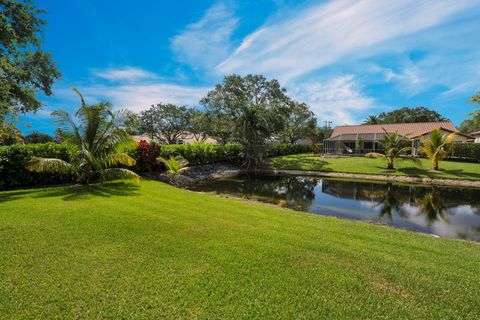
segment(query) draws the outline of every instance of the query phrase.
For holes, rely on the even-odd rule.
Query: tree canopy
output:
[[[467,115],[471,118],[462,122],[459,129],[463,132],[468,133],[477,132],[475,131],[480,131],[480,108],[474,110],[470,113]],[[471,97],[470,96],[469,102],[476,105],[478,107],[480,107],[480,91],[475,95]]]
[[[245,156],[245,165],[248,167],[256,164],[261,160],[265,151],[266,143],[274,134],[278,134],[283,129],[284,121],[288,111],[288,105],[289,99],[286,94],[286,90],[280,86],[279,82],[276,79],[268,80],[263,76],[259,75],[248,75],[244,77],[237,75],[230,75],[225,77],[223,83],[217,85],[201,100],[201,104],[205,106],[206,110],[213,114],[230,120],[233,126],[233,131],[234,139],[242,145]]]
[[[140,113],[140,129],[145,133],[149,134],[152,139],[155,138],[161,141],[165,141],[169,144],[173,144],[177,142],[188,129],[190,121],[191,113],[190,109],[184,106],[177,106],[173,104],[169,104],[159,103],[160,104],[150,106],[151,108]]]
[[[439,113],[437,111],[431,110],[425,107],[420,106],[418,107],[404,107],[388,112],[383,112],[378,115],[379,116],[371,115],[364,121],[364,124],[379,124],[402,123],[430,122],[447,121],[448,119],[444,117]]]
[[[287,114],[285,118],[285,124],[283,130],[280,132],[279,137],[282,142],[294,144],[299,140],[306,137],[310,136],[312,132],[316,129],[317,120],[313,112],[312,112],[307,104],[294,101],[290,101],[288,104]]]
[[[37,92],[42,91],[46,96],[51,95],[53,82],[61,76],[51,58],[51,54],[42,50],[41,43],[42,28],[46,25],[46,21],[40,17],[46,12],[38,9],[32,0],[0,0],[0,104],[0,122],[15,119],[18,114],[37,110],[41,107],[41,103],[37,98]]]

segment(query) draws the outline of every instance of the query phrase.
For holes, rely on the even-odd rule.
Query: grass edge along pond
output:
[[[0,192],[0,281],[0,314],[6,318],[245,318],[324,318],[424,318],[480,318],[480,279],[478,275],[480,264],[480,245],[470,242],[436,238],[420,234],[369,224],[307,214],[270,206],[178,189],[159,182],[143,181],[138,185],[122,182],[84,186],[73,186]]]
[[[480,180],[480,163],[473,163],[450,161],[444,161],[440,162],[440,171],[432,171],[432,162],[427,159],[420,159],[422,166],[415,166],[412,162],[396,159],[394,171],[386,168],[386,161],[383,159],[374,159],[358,156],[335,158],[325,158],[311,154],[298,154],[293,155],[275,157],[266,159],[262,167],[283,170],[291,170],[316,171],[367,174],[409,176],[413,177],[446,179],[467,180]]]

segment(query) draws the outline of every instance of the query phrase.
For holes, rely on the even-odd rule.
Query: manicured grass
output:
[[[402,230],[314,215],[177,189],[158,182],[144,181],[139,185],[118,182],[101,185],[61,187],[0,193],[0,316],[5,319],[30,318],[113,318],[189,318],[329,319],[362,318],[433,319],[446,318],[480,319],[480,244],[435,238]]]
[[[294,155],[282,156],[268,159],[264,165],[270,168],[290,170],[323,171],[389,175],[399,175],[421,177],[475,180],[480,180],[480,163],[471,163],[447,161],[440,162],[440,171],[432,171],[432,164],[430,160],[421,158],[422,166],[415,166],[412,162],[404,160],[396,160],[395,164],[396,170],[390,170],[386,169],[386,161],[382,159],[371,159],[364,157],[324,158],[310,154],[298,154]]]

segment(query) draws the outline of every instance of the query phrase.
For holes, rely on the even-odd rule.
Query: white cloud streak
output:
[[[382,1],[374,0],[334,0],[327,3],[310,7],[283,21],[268,24],[248,36],[232,55],[215,67],[218,73],[225,74],[236,72],[243,74],[250,72],[261,73],[276,77],[285,82],[292,79],[333,63],[352,54],[358,55],[366,49],[370,55],[374,52],[373,47],[390,40],[417,32],[436,25],[444,21],[450,16],[475,5],[475,1],[461,0],[423,0]]]
[[[120,81],[129,82],[133,81],[151,79],[155,79],[156,75],[152,73],[139,68],[129,67],[125,67],[121,68],[114,69],[114,68],[93,72],[96,77],[111,81]]]
[[[163,83],[150,83],[148,84],[124,84],[117,86],[107,86],[103,85],[95,86],[88,86],[79,89],[87,95],[97,100],[105,99],[112,102],[115,108],[127,108],[133,111],[138,112],[148,108],[153,104],[162,102],[167,103],[171,103],[179,105],[197,105],[199,101],[207,92],[211,88],[182,86],[173,84]]]
[[[179,34],[171,39],[171,48],[175,55],[178,61],[188,64],[195,68],[207,68],[212,67],[220,62],[228,56],[232,49],[230,38],[238,24],[238,20],[234,15],[234,10],[231,6],[221,2],[216,4],[210,8],[198,22],[189,25]]]
[[[374,99],[364,95],[361,91],[361,86],[358,84],[353,75],[344,75],[325,81],[314,81],[298,83],[289,87],[290,94],[296,99],[308,103],[314,113],[318,116],[319,120],[333,120],[335,125],[352,124],[358,123],[362,118],[363,112],[374,107],[376,103]]]

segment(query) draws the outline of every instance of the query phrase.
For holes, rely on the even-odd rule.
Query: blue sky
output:
[[[20,125],[24,132],[35,130],[50,133],[55,129],[49,112],[60,108],[74,111],[78,106],[78,99],[69,87],[77,86],[90,102],[109,100],[118,108],[129,108],[137,112],[159,102],[193,105],[215,84],[221,81],[224,75],[258,73],[278,79],[294,99],[308,103],[321,121],[329,120],[336,124],[353,124],[361,122],[366,116],[404,106],[425,106],[438,111],[458,125],[473,107],[467,103],[468,98],[480,89],[480,43],[477,36],[480,23],[480,0],[401,0],[397,1],[369,0],[296,1],[280,0],[212,1],[147,1],[101,0],[37,0],[39,7],[48,11],[44,47],[51,52],[63,76],[55,85],[53,97],[40,97],[45,107],[36,113],[24,116]]]

